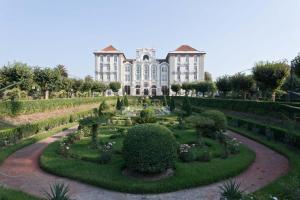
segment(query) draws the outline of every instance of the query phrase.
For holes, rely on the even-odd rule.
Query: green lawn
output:
[[[214,157],[210,162],[195,162],[185,163],[177,161],[175,167],[175,175],[167,179],[156,181],[147,181],[132,179],[121,174],[124,167],[124,162],[120,152],[122,147],[122,137],[111,139],[112,132],[101,130],[101,140],[104,142],[111,141],[115,141],[114,152],[112,160],[109,164],[102,165],[98,163],[99,152],[89,147],[90,142],[89,138],[83,140],[71,146],[72,154],[76,155],[76,159],[72,158],[67,159],[57,154],[58,142],[51,144],[44,152],[40,159],[41,167],[47,171],[58,175],[67,177],[105,188],[124,192],[137,193],[157,193],[173,191],[181,189],[205,185],[234,176],[242,172],[252,163],[255,158],[254,152],[244,146],[241,146],[241,152],[226,159],[219,158],[223,149],[218,142],[207,138],[205,142],[209,147]],[[195,142],[196,134],[193,130],[176,130],[177,140],[181,143],[188,143]],[[199,148],[197,153],[201,153]]]
[[[0,187],[0,200],[39,200],[39,198],[35,197],[32,196],[27,194],[20,191],[10,189],[6,188]]]
[[[0,130],[8,129],[11,128],[15,127],[15,126],[11,124],[4,121],[1,121],[0,119]]]

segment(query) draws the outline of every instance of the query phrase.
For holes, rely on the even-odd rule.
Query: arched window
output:
[[[156,69],[156,65],[152,65],[151,68],[151,74],[152,72],[151,76],[153,80],[155,80],[157,76]]]
[[[145,80],[149,80],[149,65],[144,65],[144,78]]]
[[[149,60],[149,56],[148,55],[144,55],[143,58],[144,61],[148,61]]]
[[[162,94],[168,96],[169,94],[169,90],[168,86],[162,86],[161,88]]]
[[[162,72],[167,72],[167,70],[168,70],[166,65],[163,65],[161,69]]]
[[[141,67],[142,66],[138,65],[136,67],[136,80],[140,80],[141,78]]]

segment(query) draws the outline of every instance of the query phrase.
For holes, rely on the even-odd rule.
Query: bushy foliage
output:
[[[230,180],[226,182],[221,186],[220,185],[221,195],[221,200],[238,200],[242,199],[243,195],[243,192],[240,187],[242,185],[234,180]]]
[[[129,129],[128,134],[123,143],[123,152],[126,165],[130,170],[139,172],[144,173],[159,173],[173,167],[177,156],[177,144],[175,139],[170,130],[163,126],[155,124],[141,124]]]
[[[192,114],[192,108],[188,97],[185,97],[182,104],[182,110],[184,110],[186,115],[188,116]]]
[[[217,88],[220,93],[224,96],[226,97],[227,93],[231,91],[232,90],[231,85],[231,81],[229,76],[228,75],[224,75],[224,76],[217,78],[216,83]]]
[[[170,101],[170,105],[169,108],[170,106],[170,110],[172,113],[175,109],[175,107],[176,107],[174,98],[171,97]]]
[[[109,88],[115,93],[117,93],[121,87],[121,83],[119,82],[110,82],[109,84]]]
[[[171,90],[176,93],[174,94],[177,96],[179,91],[181,90],[181,85],[179,84],[172,84],[171,86]]]
[[[227,128],[227,119],[225,115],[225,114],[220,111],[216,110],[207,110],[200,114],[203,116],[209,118],[213,120],[215,124],[215,130],[221,132],[225,131]]]
[[[71,200],[71,198],[69,194],[69,190],[70,192],[68,185],[66,185],[63,183],[56,183],[50,187],[50,192],[44,191],[44,195],[46,200]]]
[[[145,109],[143,109],[140,113],[139,123],[151,123],[155,122],[155,114],[153,109],[149,108]]]
[[[247,95],[251,90],[254,86],[254,80],[252,76],[251,75],[247,75],[240,73],[238,73],[230,77],[231,87],[233,90],[234,91],[239,94],[242,94],[243,98],[246,99]]]
[[[123,99],[124,105],[126,107],[130,106],[129,105],[128,99],[126,94]]]
[[[103,115],[105,111],[109,110],[110,106],[107,104],[105,100],[103,100],[100,105],[98,111],[98,115],[101,116]]]

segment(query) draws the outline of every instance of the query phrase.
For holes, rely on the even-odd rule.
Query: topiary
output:
[[[202,116],[207,117],[211,119],[215,122],[215,125],[216,131],[222,132],[226,130],[227,128],[227,119],[225,115],[221,112],[217,110],[208,110],[201,113]]]
[[[155,113],[153,109],[149,109],[149,108],[147,109],[143,109],[140,113],[140,117],[139,122],[142,123],[148,123],[155,122]]]
[[[155,124],[142,124],[134,127],[128,130],[128,134],[123,143],[123,152],[125,163],[129,170],[138,172],[143,173],[158,173],[163,172],[168,169],[174,167],[175,161],[177,157],[177,144],[175,139],[171,131],[167,128],[163,126]]]

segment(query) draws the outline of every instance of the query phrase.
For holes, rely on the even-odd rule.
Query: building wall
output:
[[[167,89],[169,93],[171,93],[170,86],[175,83],[181,84],[185,82],[189,82],[204,81],[204,54],[194,53],[175,53],[169,54],[166,61],[156,59],[156,53],[154,49],[142,48],[144,49],[137,49],[136,54],[136,58],[133,60],[126,60],[124,55],[121,53],[99,53],[95,54],[95,80],[97,80],[108,84],[109,82],[116,81],[121,82],[122,88],[119,93],[120,95],[124,94],[130,90],[130,95],[163,95],[162,88]],[[186,56],[188,56],[188,60],[186,60]],[[197,60],[195,61],[195,56]],[[180,59],[179,63],[178,57]]]

